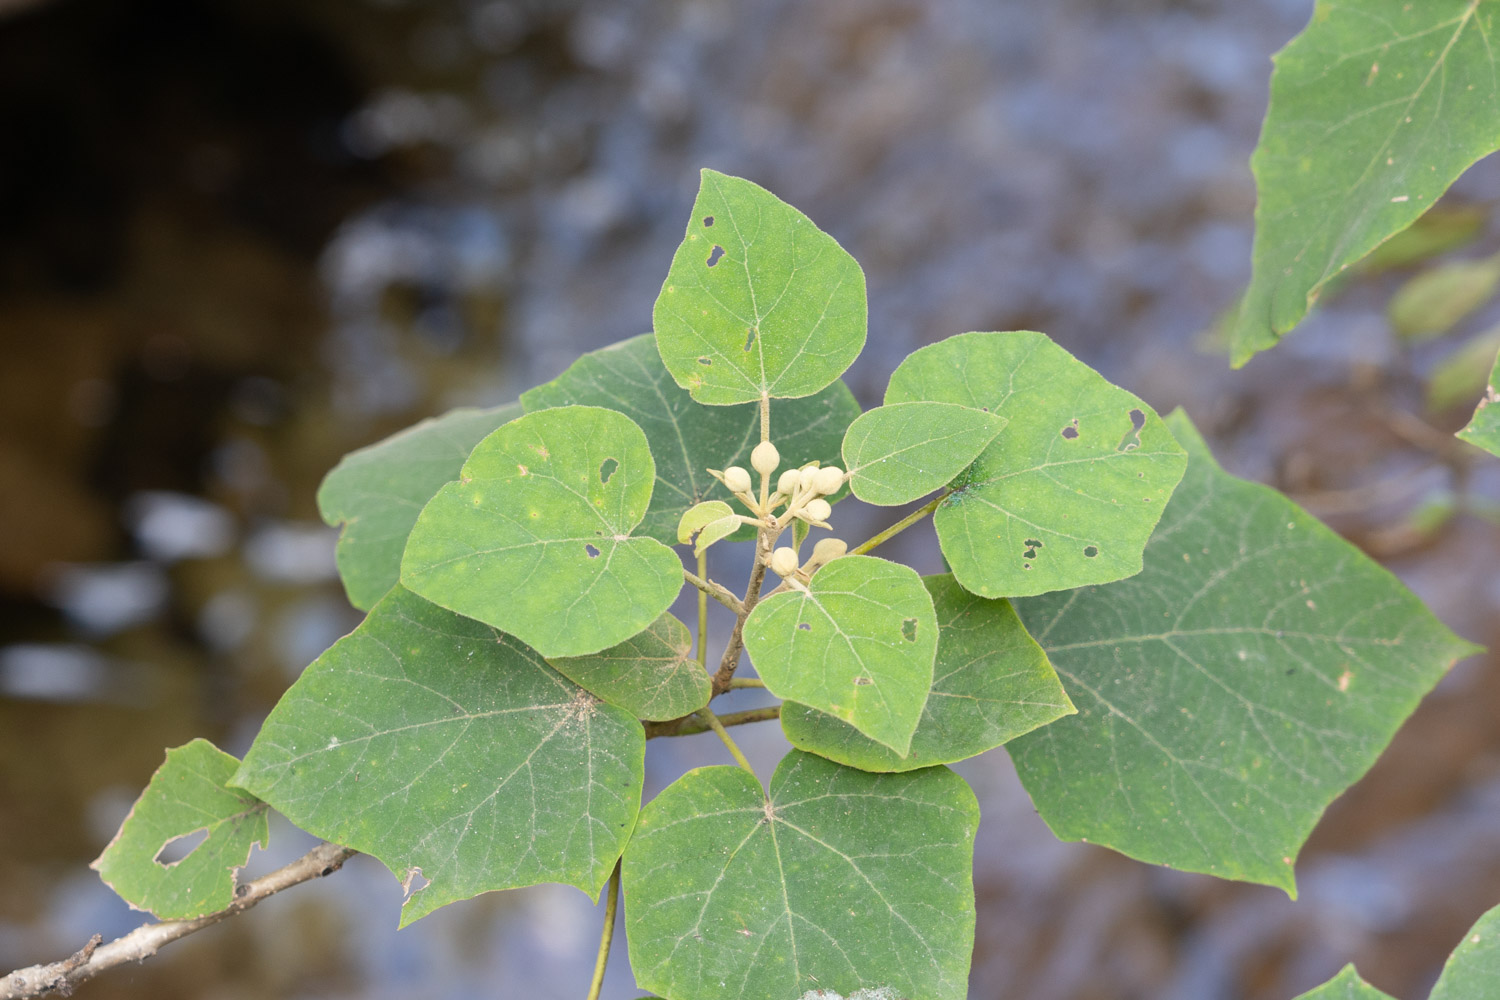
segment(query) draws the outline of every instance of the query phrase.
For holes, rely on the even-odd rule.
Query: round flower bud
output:
[[[812,521],[825,522],[831,514],[831,505],[824,499],[813,499],[806,504],[803,509],[807,517]]]
[[[743,467],[733,466],[724,470],[723,481],[726,487],[733,493],[740,493],[749,492],[752,488],[752,483],[750,475]]]
[[[815,466],[808,466],[799,470],[799,479],[801,486],[805,489],[813,488],[819,469]]]
[[[842,539],[830,537],[819,540],[814,547],[810,561],[822,565],[846,554],[848,546]]]
[[[792,495],[796,490],[800,481],[800,476],[798,470],[790,469],[783,472],[778,480],[777,487],[778,491],[788,496]]]
[[[820,468],[815,478],[815,487],[820,494],[830,495],[838,491],[843,482],[843,471],[835,466]]]
[[[791,577],[798,570],[799,562],[796,551],[792,548],[783,546],[776,549],[771,555],[769,564],[771,569],[783,578]]]
[[[754,469],[764,476],[768,476],[779,466],[780,458],[777,448],[769,441],[763,441],[754,448],[751,455],[751,463]]]

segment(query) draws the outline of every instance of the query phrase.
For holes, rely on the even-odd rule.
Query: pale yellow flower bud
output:
[[[805,489],[809,489],[813,487],[815,483],[817,474],[819,470],[814,466],[809,466],[799,470],[799,479],[801,486]]]
[[[799,561],[796,551],[789,547],[779,547],[772,553],[769,564],[771,569],[783,578],[788,578],[795,574],[799,566]]]
[[[723,479],[725,485],[732,493],[740,493],[749,492],[752,488],[752,482],[749,472],[741,467],[733,466],[724,470]]]
[[[820,494],[830,495],[838,491],[843,482],[843,471],[835,466],[830,466],[819,469],[815,478],[815,487]]]
[[[822,565],[840,557],[846,554],[848,547],[846,543],[841,539],[829,537],[819,540],[814,547],[810,562]]]
[[[831,513],[831,505],[824,499],[813,499],[802,508],[809,519],[816,522],[826,522]]]
[[[777,484],[777,490],[785,495],[790,496],[794,493],[797,488],[800,481],[799,470],[790,469],[783,472],[779,478]]]
[[[763,476],[768,476],[779,466],[780,458],[777,448],[769,441],[763,441],[754,448],[751,455],[751,463],[753,468]]]

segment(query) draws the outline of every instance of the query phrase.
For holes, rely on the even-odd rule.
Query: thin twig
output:
[[[715,582],[706,580],[684,568],[683,572],[685,580],[696,587],[702,592],[714,598],[737,614],[741,613],[742,603],[724,586]]]
[[[762,542],[758,542],[755,562],[744,598],[737,613],[737,619],[719,667],[713,678],[713,694],[717,696],[728,690],[743,649],[743,629],[745,622],[758,600],[766,569],[766,564],[769,554]],[[765,538],[766,529],[762,529],[761,539]]]
[[[711,727],[695,714],[666,722],[646,722],[647,738],[686,736],[698,734],[710,731]],[[778,719],[781,712],[781,704],[719,715],[718,720],[724,727],[728,727]]]
[[[860,545],[850,550],[848,554],[853,555],[865,554],[924,518],[931,513],[950,495],[952,491],[945,491],[931,501]]]
[[[621,862],[617,861],[606,888],[606,907],[598,955],[592,981],[586,1000],[598,1000],[603,982],[612,941],[618,903],[621,872]]]
[[[53,992],[68,993],[78,984],[106,970],[127,962],[140,961],[155,954],[160,947],[253,907],[266,898],[285,889],[335,872],[357,851],[326,842],[319,845],[299,859],[259,879],[238,887],[234,901],[227,908],[190,920],[171,920],[145,925],[107,944],[99,945],[97,935],[80,951],[62,961],[16,970],[0,980],[0,1000],[40,997]]]
[[[739,765],[759,780],[752,766],[727,731],[721,720],[710,708],[705,707],[697,713],[719,737]]]
[[[765,682],[758,678],[732,678],[729,685],[730,689],[755,688],[765,688]]]

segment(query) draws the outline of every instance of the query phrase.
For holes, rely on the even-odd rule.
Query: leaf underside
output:
[[[1469,424],[1457,433],[1457,437],[1500,457],[1500,358],[1497,358],[1483,396]]]
[[[1006,425],[1007,418],[965,406],[926,401],[891,404],[867,411],[854,421],[845,436],[842,451],[852,493],[868,503],[892,506],[911,502],[946,485],[978,457]]]
[[[1219,468],[1187,418],[1178,411],[1170,425],[1192,454],[1188,471],[1147,550],[1143,572],[1128,581],[1016,602],[1022,621],[1047,653],[1080,713],[1013,741],[1008,748],[1041,815],[1061,838],[1096,842],[1147,862],[1294,889],[1292,862],[1326,806],[1369,768],[1406,716],[1455,660],[1477,650],[1445,629],[1393,576],[1272,489],[1233,478]]]
[[[549,659],[549,664],[576,684],[640,719],[662,721],[685,716],[707,705],[713,692],[710,677],[692,656],[692,638],[687,626],[670,614],[664,614],[646,630],[616,646],[584,657]]]

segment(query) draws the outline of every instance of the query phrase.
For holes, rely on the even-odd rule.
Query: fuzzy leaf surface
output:
[[[347,454],[321,483],[317,497],[320,514],[329,525],[342,527],[337,549],[338,570],[351,604],[367,611],[398,581],[404,544],[421,510],[443,484],[456,479],[473,446],[498,427],[522,415],[521,405],[513,403],[489,409],[461,408],[417,424],[376,443]]]
[[[922,578],[934,603],[939,633],[932,686],[905,758],[832,716],[792,701],[782,704],[782,729],[793,746],[847,765],[870,771],[903,771],[961,760],[981,753],[1075,711],[1041,647],[1030,637],[1007,601],[987,599],[968,593],[947,574]]]
[[[1275,343],[1302,320],[1322,289],[1346,268],[1416,221],[1468,166],[1500,146],[1500,83],[1494,46],[1496,4],[1479,0],[1365,0],[1356,4],[1319,0],[1308,27],[1275,56],[1269,107],[1252,163],[1258,194],[1251,280],[1232,337],[1232,359],[1237,366]]]
[[[833,383],[860,353],[866,337],[867,311],[864,274],[853,257],[802,213],[752,182],[704,169],[698,198],[652,314],[662,361],[680,386],[703,404],[724,405],[757,401],[763,398],[811,396]]]
[[[919,575],[909,567],[874,557],[861,555],[838,558],[815,571],[806,590],[787,590],[762,599],[747,618],[743,631],[745,648],[768,690],[776,696],[824,711],[905,757],[931,687],[938,632],[933,603]]]
[[[1418,702],[1456,660],[1477,650],[1438,622],[1392,575],[1269,487],[1236,479],[1219,468],[1186,416],[1172,416],[1172,429],[1191,452],[1191,464],[1147,550],[1144,571],[1128,581],[1016,602],[1017,611],[1056,669],[1080,713],[1015,740],[1008,748],[1040,814],[1061,838],[1103,844],[1140,860],[1295,890],[1292,863],[1325,807],[1368,769]]]
[[[674,382],[662,363],[654,335],[645,334],[584,355],[556,379],[522,394],[521,401],[528,411],[577,404],[606,407],[628,415],[645,431],[656,465],[656,483],[647,513],[636,532],[672,545],[682,514],[707,499],[736,503],[729,491],[705,471],[737,465],[748,469],[750,452],[760,440],[758,405],[705,406]],[[860,413],[860,407],[843,381],[837,381],[813,395],[795,400],[772,400],[771,430],[785,469],[811,462],[836,463],[846,428]]]
[[[1186,455],[1157,415],[1136,396],[1110,383],[1039,332],[962,333],[914,352],[894,371],[884,400],[889,404],[929,399],[988,411],[1009,419],[1005,430],[954,483],[954,491],[936,509],[934,520],[942,550],[956,578],[966,589],[986,597],[1026,596],[1117,580],[1140,572],[1142,551],[1186,465]]]
[[[268,801],[299,826],[320,837],[374,855],[403,880],[416,870],[429,882],[409,895],[400,915],[402,927],[443,905],[488,891],[551,882],[570,883],[597,899],[629,836],[638,812],[644,774],[644,730],[630,713],[600,701],[550,668],[537,653],[513,637],[435,606],[398,586],[377,605],[362,624],[307,668],[268,717],[233,782]]]
[[[1500,358],[1497,358],[1483,396],[1469,424],[1457,433],[1457,437],[1500,457]]]
[[[547,656],[570,656],[596,652],[641,632],[669,607],[684,583],[679,556],[656,539],[630,535],[648,510],[656,469],[643,431],[622,413],[598,407],[569,406],[532,413],[506,424],[476,446],[457,481],[443,486],[423,510],[409,538],[402,565],[402,584],[432,602],[510,633]]]
[[[253,845],[268,846],[267,804],[239,789],[226,787],[240,762],[201,738],[166,752],[166,758],[103,853],[91,863],[103,880],[135,909],[148,911],[161,920],[192,919],[223,909],[233,902],[237,870],[245,865]],[[163,853],[175,840],[192,849],[177,861],[168,860]],[[194,847],[186,838],[201,833],[206,834]]]
[[[843,442],[843,457],[852,493],[868,503],[892,506],[911,502],[946,485],[975,460],[1007,425],[1006,417],[951,403],[923,401],[891,404],[866,411],[850,425]]]
[[[641,633],[613,647],[587,656],[549,659],[549,664],[575,683],[609,703],[621,707],[639,719],[662,721],[682,717],[707,705],[713,688],[708,674],[692,657],[692,638],[687,626],[669,613],[661,616]]]
[[[863,989],[925,1000],[963,1000],[974,934],[973,845],[979,814],[974,795],[960,777],[943,767],[902,774],[874,775],[792,750],[777,768],[768,794],[740,767],[707,767],[688,772],[645,807],[624,859],[625,920],[632,968],[640,987],[677,1000],[788,1000],[819,989],[847,996]]]

